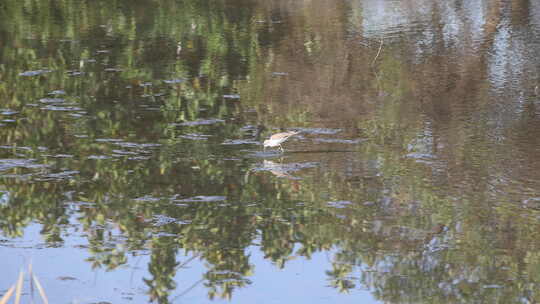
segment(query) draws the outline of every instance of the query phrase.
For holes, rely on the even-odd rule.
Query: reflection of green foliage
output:
[[[149,267],[149,271],[152,276],[152,279],[144,279],[145,283],[149,286],[149,291],[151,302],[156,300],[160,303],[168,303],[168,298],[170,291],[175,289],[176,285],[173,279],[175,272],[175,270],[178,265],[176,261],[176,252],[175,248],[171,243],[167,237],[162,239],[154,239],[152,243],[153,245],[151,260]]]

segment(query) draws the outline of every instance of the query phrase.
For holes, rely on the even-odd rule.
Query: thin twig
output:
[[[199,284],[205,280],[204,278],[199,280],[193,284],[181,293],[174,298],[173,299],[171,302],[173,302],[179,298],[182,297],[197,286]]]
[[[371,64],[373,66],[378,57],[379,56],[382,49],[383,43],[383,38],[381,38],[380,46],[376,55]]]
[[[29,265],[28,265],[30,289],[31,303],[34,303],[34,284],[32,279],[33,277],[33,272],[32,261],[30,261]]]
[[[193,260],[199,257],[200,255],[201,254],[197,254],[193,256],[187,260],[183,263],[177,266],[176,269],[177,270],[184,267],[186,265]]]

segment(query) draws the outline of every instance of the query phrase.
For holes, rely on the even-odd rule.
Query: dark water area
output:
[[[207,0],[111,1],[44,0],[0,2],[0,296],[7,296],[23,271],[22,302],[40,301],[39,285],[51,303],[503,303],[540,303],[540,2],[530,0],[416,1],[367,0],[347,1],[221,1]],[[283,143],[284,153],[277,147],[263,148],[262,142],[276,132],[301,131]]]

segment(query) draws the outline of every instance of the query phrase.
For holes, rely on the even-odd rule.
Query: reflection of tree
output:
[[[152,249],[151,260],[149,266],[149,271],[153,278],[144,280],[148,287],[151,301],[157,301],[160,303],[168,303],[168,299],[170,292],[176,288],[176,285],[173,279],[178,265],[177,258],[177,250],[170,238],[165,237],[165,238],[154,239],[152,242]]]

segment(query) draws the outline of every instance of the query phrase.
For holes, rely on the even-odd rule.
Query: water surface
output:
[[[0,3],[0,243],[1,295],[16,282],[20,270],[31,266],[52,303],[219,303],[534,303],[539,302],[540,156],[540,6],[534,1],[337,1],[152,1],[29,1]],[[294,130],[302,131],[284,144],[285,152],[262,149],[262,141],[273,133]],[[26,276],[23,298],[39,297]]]

